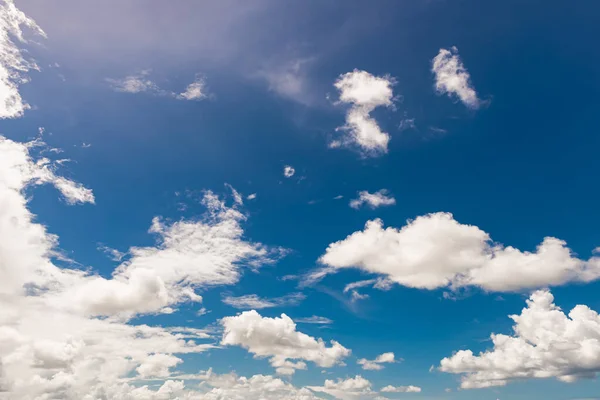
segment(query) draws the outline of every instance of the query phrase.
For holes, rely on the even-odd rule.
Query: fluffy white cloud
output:
[[[306,369],[306,364],[302,361],[310,361],[321,367],[329,368],[337,364],[344,358],[348,356],[351,352],[333,339],[329,348],[322,339],[316,339],[296,330],[296,324],[287,315],[283,314],[278,318],[263,317],[253,310],[244,312],[240,315],[223,318],[221,322],[224,328],[224,332],[221,344],[226,345],[237,345],[246,349],[257,357],[270,357],[270,362],[279,374],[293,374],[296,369]],[[289,360],[304,360],[295,362]]]
[[[336,381],[330,380],[326,380],[323,386],[309,386],[310,389],[316,392],[320,392],[325,393],[337,399],[346,400],[359,400],[367,397],[372,398],[377,394],[371,390],[371,383],[366,379],[358,375],[353,378],[349,378],[344,380],[340,379]]]
[[[464,375],[460,386],[465,389],[507,385],[510,381],[534,378],[556,378],[564,382],[573,382],[580,378],[594,378],[600,371],[600,317],[597,312],[584,305],[577,305],[566,315],[554,302],[554,298],[548,290],[541,290],[533,293],[527,301],[527,306],[522,310],[520,315],[509,316],[515,323],[513,327],[514,335],[491,334],[493,348],[475,355],[471,350],[460,350],[452,356],[441,361],[440,371]]]
[[[379,391],[386,393],[419,393],[423,390],[419,387],[410,385],[408,386],[400,386],[396,387],[389,385],[384,387]]]
[[[389,196],[389,191],[386,189],[382,189],[374,193],[370,193],[367,191],[362,191],[358,192],[358,198],[354,199],[349,202],[350,207],[358,210],[361,206],[366,205],[373,209],[383,206],[395,205],[396,201],[394,197]]]
[[[94,201],[92,192],[81,185],[57,175],[57,165],[46,159],[35,159],[31,152],[43,144],[39,141],[23,144],[0,137],[0,292],[0,383],[2,391],[11,398],[27,399],[58,398],[70,400],[106,398],[115,399],[171,399],[182,386],[180,382],[168,381],[158,390],[131,387],[127,381],[152,377],[167,378],[172,370],[180,361],[178,354],[203,352],[215,346],[201,342],[210,337],[205,331],[188,328],[168,328],[127,324],[126,319],[145,312],[169,312],[167,306],[190,299],[198,302],[202,298],[193,292],[199,286],[235,283],[240,275],[239,263],[244,262],[255,268],[272,260],[270,251],[261,245],[243,241],[241,223],[246,218],[238,209],[228,207],[214,194],[207,192],[203,200],[209,212],[204,218],[192,221],[184,220],[168,224],[156,218],[150,230],[160,238],[156,246],[130,249],[131,258],[119,266],[110,280],[85,271],[57,267],[52,260],[60,254],[57,237],[36,221],[34,215],[28,210],[26,192],[31,187],[46,183],[54,185],[70,204]]]
[[[371,273],[382,274],[389,280],[408,287],[431,289],[445,287],[458,288],[466,286],[476,286],[489,291],[514,291],[560,285],[569,282],[588,282],[600,278],[600,257],[593,256],[588,261],[575,257],[563,241],[547,236],[534,252],[522,251],[510,246],[505,247],[492,241],[487,233],[475,226],[460,224],[448,213],[434,213],[416,218],[400,229],[383,227],[383,222],[378,219],[367,222],[364,230],[353,233],[343,240],[331,244],[319,261],[327,267],[310,275],[313,281],[340,268],[359,268]]]
[[[223,297],[223,302],[235,308],[242,309],[259,309],[276,307],[291,306],[297,305],[307,297],[301,293],[293,293],[288,295],[280,297],[269,299],[260,298],[260,297],[254,294],[236,297],[230,296]]]
[[[390,363],[394,363],[397,361],[393,352],[388,352],[380,355],[373,360],[368,360],[364,358],[357,360],[357,364],[361,365],[363,370],[380,370],[385,367],[381,364]]]
[[[343,137],[330,143],[330,147],[351,146],[358,146],[361,151],[368,155],[376,155],[387,152],[388,143],[390,139],[389,133],[383,132],[377,123],[370,115],[374,109],[381,106],[388,107],[393,107],[393,79],[388,76],[377,77],[367,72],[355,69],[354,71],[342,74],[334,84],[340,94],[339,101],[343,103],[352,104],[346,115],[346,124],[338,129],[347,132]]]
[[[210,370],[201,378],[202,382],[202,386],[209,389],[203,394],[197,394],[191,398],[195,400],[314,400],[319,399],[308,388],[298,388],[277,378],[266,375],[255,375],[249,378],[243,377],[239,377],[233,373],[221,375],[215,374]]]
[[[185,91],[177,95],[176,94],[176,98],[182,100],[200,100],[204,99],[208,96],[207,92],[205,79],[202,77],[197,77],[194,81],[186,87]]]
[[[284,167],[284,172],[283,170],[284,176],[284,177],[289,178],[290,178],[294,175],[296,171],[295,170],[292,166],[287,165],[285,166]]]
[[[25,59],[22,52],[13,40],[23,43],[27,43],[22,31],[22,27],[45,38],[46,34],[36,23],[17,8],[12,0],[5,0],[0,3],[0,119],[20,117],[30,107],[22,98],[18,89],[20,84],[25,83],[29,80],[24,74],[30,70],[40,70],[34,61]]]
[[[447,94],[451,96],[455,96],[466,106],[474,109],[478,108],[481,104],[476,92],[472,86],[470,80],[470,76],[459,57],[457,48],[453,46],[450,50],[446,49],[440,49],[439,54],[432,60],[432,71],[435,76],[435,89],[440,94]]]

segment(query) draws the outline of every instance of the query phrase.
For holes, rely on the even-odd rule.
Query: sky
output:
[[[600,400],[600,210],[598,203],[600,84],[598,2],[583,0],[574,5],[559,1],[395,0],[366,1],[158,1],[0,0],[0,399],[49,400],[331,400],[396,399],[419,400]]]

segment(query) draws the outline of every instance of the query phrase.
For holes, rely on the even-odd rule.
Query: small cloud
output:
[[[120,262],[125,257],[127,253],[120,252],[119,250],[112,248],[109,247],[101,243],[99,243],[97,249],[107,255],[112,260],[116,262]]]
[[[332,324],[333,320],[330,319],[325,317],[317,316],[313,315],[313,316],[305,318],[297,318],[293,320],[298,323],[318,324],[325,325]]]
[[[387,189],[382,189],[374,193],[370,193],[367,191],[362,191],[358,192],[358,198],[351,200],[349,204],[351,208],[358,209],[365,204],[372,209],[377,208],[383,206],[388,206],[397,204],[395,198],[391,197]]]
[[[196,315],[198,316],[202,316],[207,314],[211,312],[206,309],[207,308],[202,307],[201,309],[197,311]]]
[[[182,100],[200,100],[204,99],[208,97],[208,93],[206,87],[206,82],[203,77],[197,76],[195,80],[187,86],[185,91],[177,95],[176,94],[176,98]]]
[[[288,165],[285,166],[283,171],[284,177],[289,178],[290,178],[294,175],[296,171],[295,170],[292,166]]]
[[[341,195],[337,195],[339,196],[336,196],[332,199],[336,200],[339,200],[343,198],[345,196]]]
[[[416,129],[415,120],[415,118],[410,118],[412,119],[405,119],[400,122],[398,130],[399,129],[400,131],[411,130]]]
[[[252,200],[256,199],[257,195],[256,193],[251,193],[253,194],[248,195],[246,199],[248,200]]]
[[[467,108],[476,109],[480,107],[481,101],[478,96],[470,81],[470,75],[464,66],[458,54],[458,50],[455,46],[450,49],[440,49],[439,53],[432,61],[432,67],[431,69],[435,76],[435,88],[437,93],[441,95],[446,94],[450,97],[457,97]]]
[[[380,355],[373,360],[368,360],[364,358],[357,360],[357,364],[361,365],[363,370],[380,370],[385,367],[381,364],[390,363],[394,363],[401,360],[396,360],[394,352],[388,352]]]
[[[114,91],[133,94],[142,93],[147,93],[155,95],[169,97],[180,100],[197,101],[210,97],[206,88],[206,80],[198,74],[194,81],[187,86],[183,92],[179,93],[165,90],[160,87],[154,81],[150,79],[151,70],[147,69],[120,79],[107,78],[106,80]]]
[[[153,81],[148,78],[151,70],[143,70],[138,73],[127,76],[121,79],[117,79],[107,78],[106,81],[111,85],[112,89],[118,92],[131,93],[136,93],[149,92],[158,93],[162,91]]]
[[[366,71],[355,70],[341,75],[334,84],[340,94],[339,103],[346,103],[351,105],[346,115],[346,124],[336,129],[336,131],[346,132],[341,138],[329,142],[329,148],[350,147],[358,147],[364,155],[376,156],[387,152],[390,135],[382,131],[377,122],[369,114],[377,107],[384,107],[393,108],[394,97],[392,88],[395,83],[394,79],[389,76],[375,76]]]
[[[81,145],[82,148],[90,148],[92,145],[88,143],[83,142]]]
[[[261,298],[255,294],[246,295],[237,297],[229,296],[224,297],[222,301],[226,304],[238,309],[259,309],[288,306],[296,306],[307,297],[301,293],[293,293],[288,295],[271,299]]]

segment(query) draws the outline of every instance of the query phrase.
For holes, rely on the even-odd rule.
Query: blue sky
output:
[[[0,11],[0,305],[0,399],[239,399],[260,400],[359,399],[531,399],[566,400],[599,398],[600,346],[600,245],[597,173],[600,169],[596,117],[600,109],[600,57],[596,48],[598,4],[584,0],[576,7],[559,1],[312,1],[280,2],[271,0],[167,3],[153,0],[91,2],[27,0],[3,0]]]

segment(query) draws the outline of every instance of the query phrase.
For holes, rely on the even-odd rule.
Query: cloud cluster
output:
[[[222,299],[224,303],[238,309],[260,309],[276,307],[291,306],[297,305],[307,297],[301,293],[293,293],[285,296],[269,299],[261,298],[255,294],[240,296],[238,297],[226,296]]]
[[[23,34],[22,26],[45,39],[46,34],[36,23],[16,7],[13,0],[5,0],[0,3],[0,119],[20,117],[30,107],[22,98],[18,89],[20,84],[29,81],[25,74],[30,70],[40,70],[34,61],[25,59],[22,52],[17,45],[14,40],[23,43],[28,43]]]
[[[340,268],[358,268],[368,272],[384,275],[388,280],[404,286],[425,289],[449,287],[454,289],[467,286],[476,286],[488,291],[507,292],[561,285],[570,282],[589,282],[600,278],[600,257],[594,256],[587,260],[578,259],[562,240],[547,236],[533,253],[493,242],[487,233],[475,226],[460,224],[448,213],[435,213],[418,217],[400,229],[383,227],[383,222],[378,219],[366,222],[364,230],[355,232],[343,240],[330,244],[320,261],[326,268],[312,273],[317,279]]]
[[[419,393],[423,390],[419,387],[411,385],[407,386],[397,386],[397,387],[390,385],[383,387],[380,391],[384,393]]]
[[[386,189],[382,189],[374,193],[370,193],[367,191],[362,191],[358,192],[358,198],[353,199],[349,202],[350,208],[358,209],[364,205],[365,205],[372,209],[378,208],[378,207],[394,205],[396,204],[395,198],[389,195],[389,191]]]
[[[340,363],[342,359],[350,355],[351,351],[332,339],[330,348],[321,338],[317,339],[296,330],[296,324],[287,315],[283,314],[278,318],[263,317],[253,310],[244,312],[239,315],[223,318],[221,323],[225,329],[221,343],[225,345],[237,345],[246,349],[257,357],[270,357],[270,363],[276,370],[278,374],[287,375],[293,374],[296,369],[306,369],[306,361],[310,361],[321,367],[328,368]],[[301,360],[295,362],[289,360]]]
[[[470,81],[470,76],[468,72],[465,68],[458,54],[458,50],[455,46],[450,49],[440,49],[439,54],[432,60],[432,71],[435,76],[435,88],[438,94],[447,94],[450,96],[455,96],[466,106],[473,109],[477,109],[481,104],[480,100]]]
[[[19,143],[0,137],[0,271],[0,336],[0,384],[2,391],[20,399],[58,398],[69,399],[170,399],[181,383],[169,380],[157,391],[128,384],[131,379],[166,379],[181,361],[177,354],[198,353],[213,348],[213,344],[201,343],[211,336],[199,329],[172,327],[168,328],[129,324],[128,319],[143,313],[171,312],[168,306],[184,301],[202,301],[194,290],[199,287],[235,283],[239,278],[242,263],[248,264],[255,269],[279,256],[261,245],[242,240],[241,222],[247,218],[238,209],[228,207],[214,193],[206,192],[203,201],[208,211],[205,218],[167,223],[156,217],[149,231],[158,237],[156,247],[133,247],[129,250],[130,258],[116,269],[111,278],[102,277],[90,271],[58,267],[53,260],[60,256],[57,236],[48,232],[28,209],[27,191],[40,184],[50,184],[56,187],[68,204],[94,203],[93,192],[82,185],[58,175],[58,165],[45,158],[35,158],[32,152],[44,144],[40,141]]]
[[[375,120],[369,115],[376,107],[393,107],[393,90],[394,80],[388,76],[374,76],[368,72],[355,69],[354,71],[342,74],[334,84],[340,94],[338,102],[352,105],[346,115],[346,124],[337,130],[345,132],[343,137],[330,143],[330,147],[358,147],[365,155],[379,155],[387,152],[390,137],[388,133],[383,132]]]
[[[600,371],[600,317],[597,312],[584,305],[577,305],[566,315],[554,302],[554,298],[548,289],[534,292],[527,301],[527,305],[520,314],[509,316],[516,323],[513,327],[514,335],[491,334],[493,348],[475,355],[471,350],[462,350],[441,361],[440,370],[448,373],[463,374],[461,385],[463,389],[479,388],[505,385],[511,381],[532,378],[555,378],[564,382],[572,382],[581,378],[594,378]]]
[[[357,360],[357,364],[361,365],[363,370],[381,370],[385,366],[381,364],[389,363],[393,363],[397,362],[397,361],[393,352],[388,352],[380,355],[373,360],[368,360],[364,358]]]

